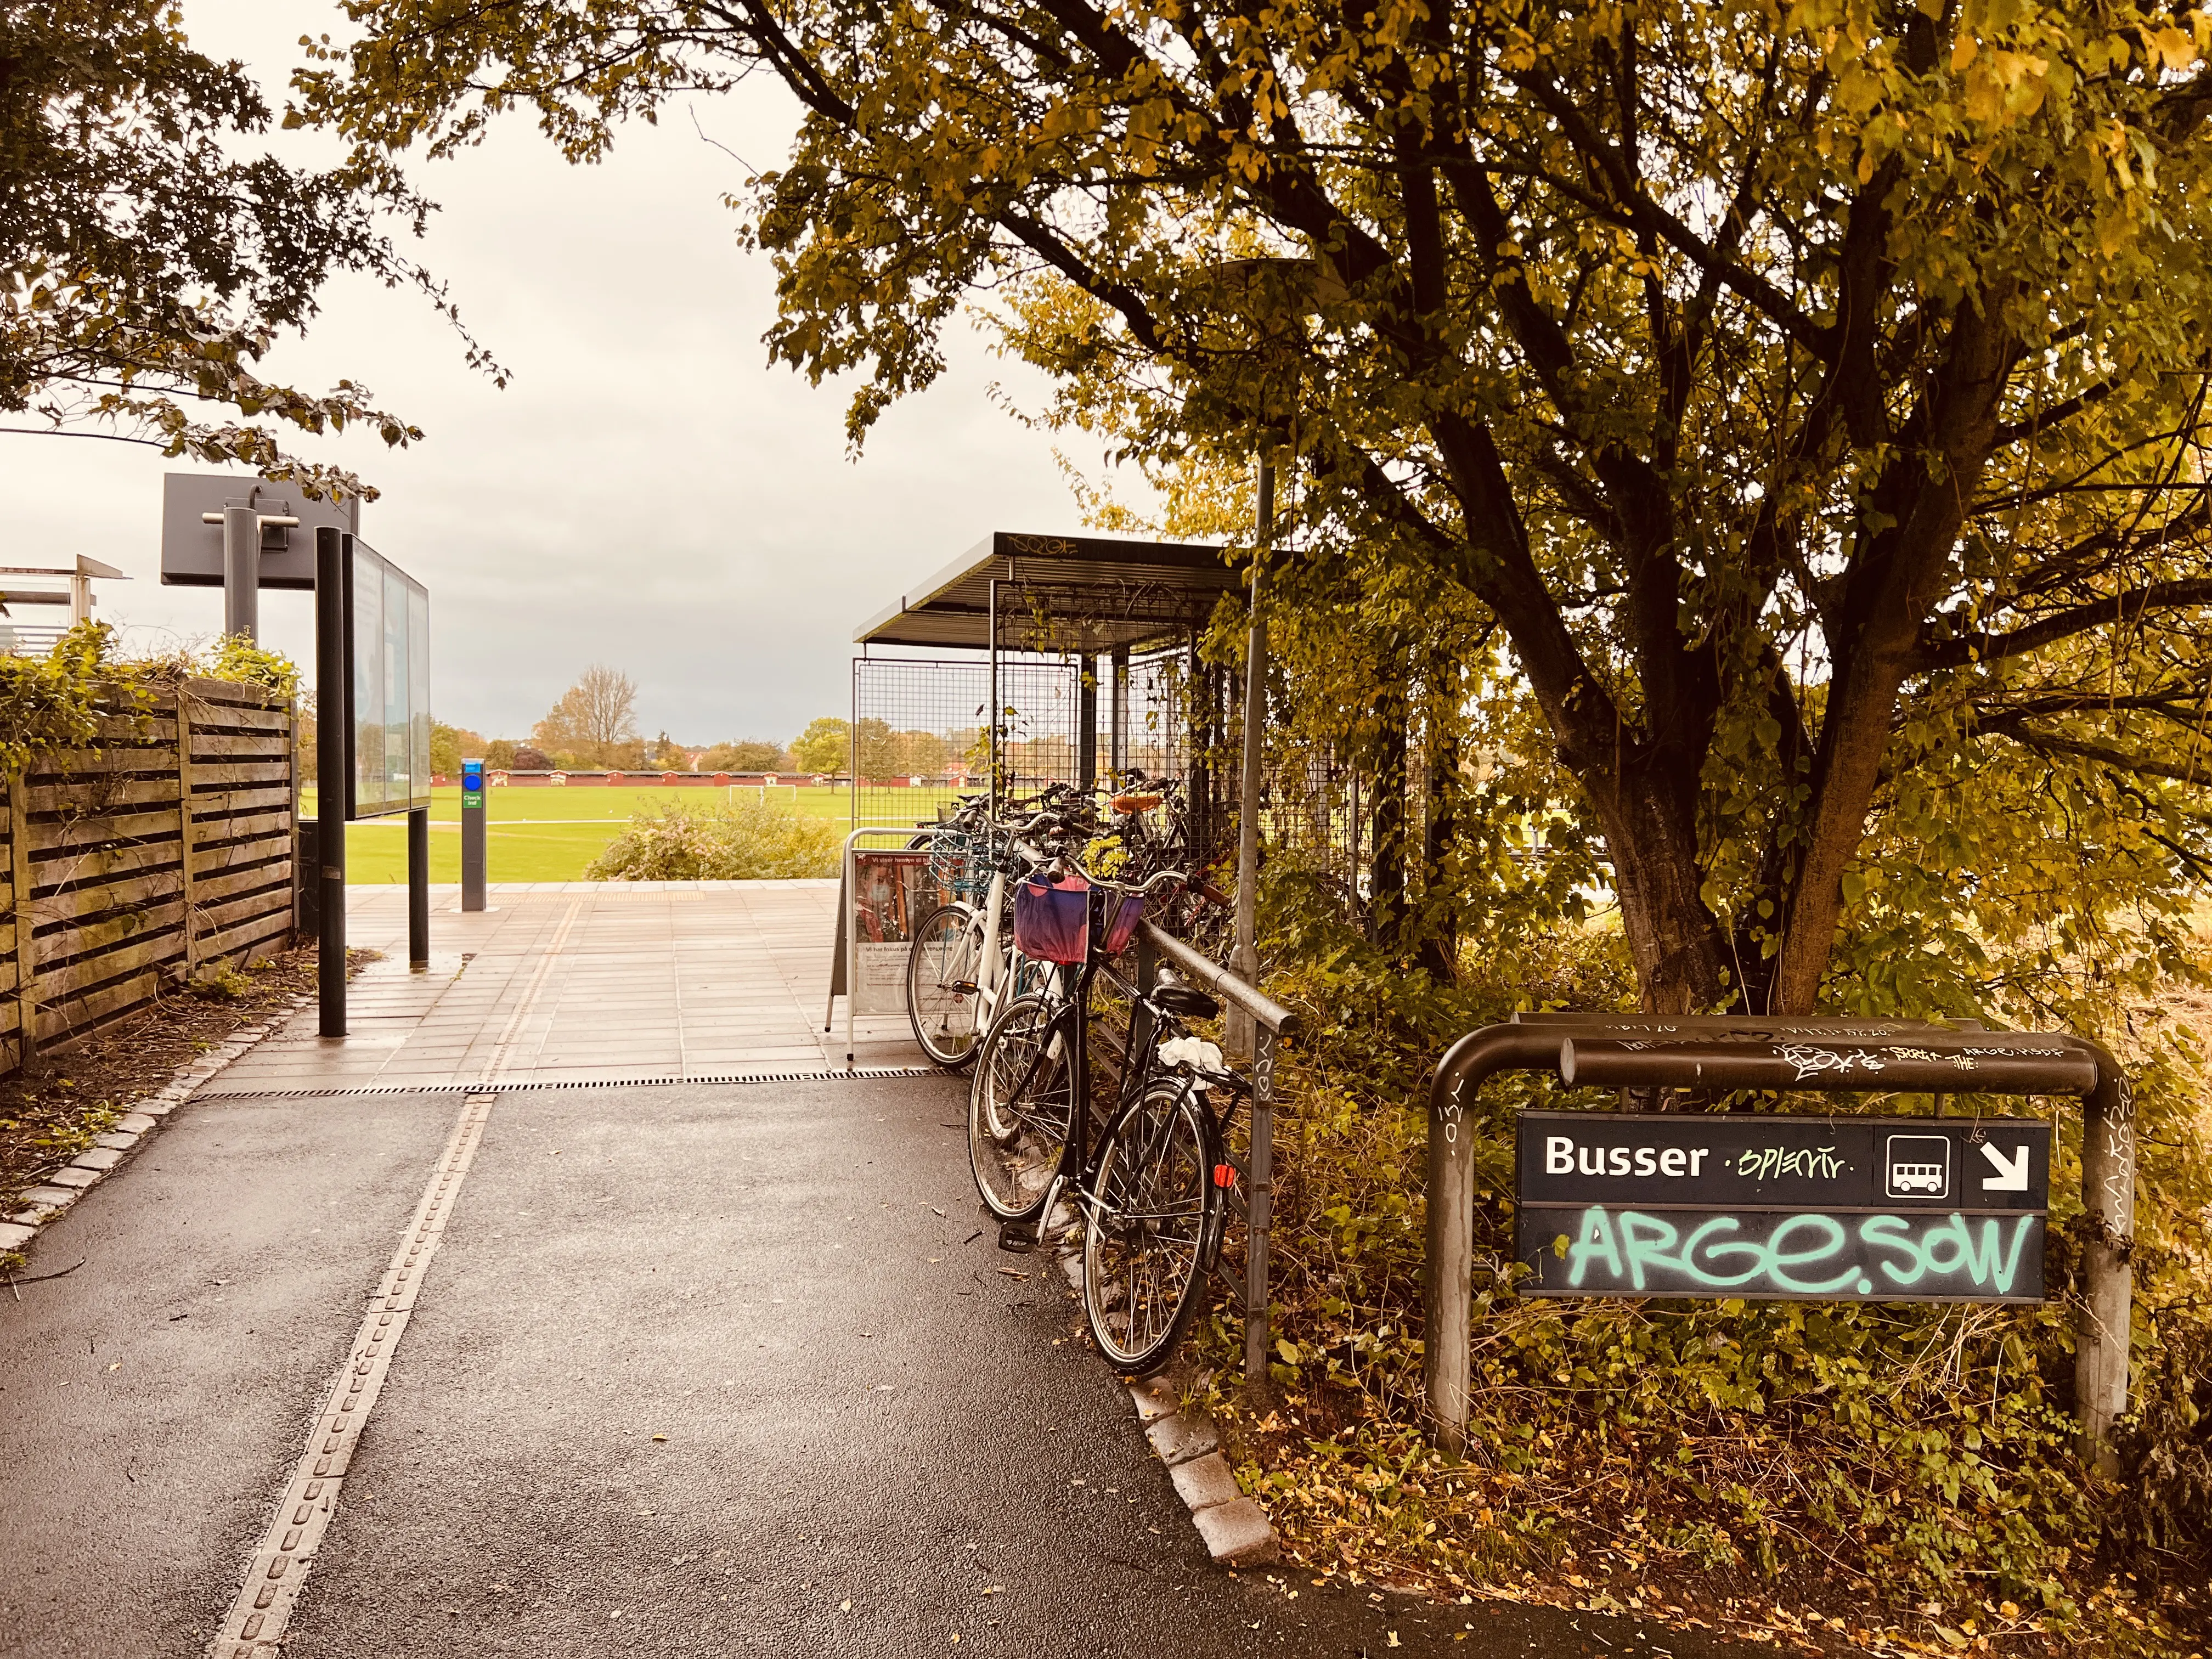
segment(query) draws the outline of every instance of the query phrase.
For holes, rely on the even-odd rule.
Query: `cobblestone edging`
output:
[[[1138,1418],[1156,1455],[1167,1465],[1176,1492],[1190,1510],[1194,1525],[1216,1564],[1234,1568],[1272,1561],[1280,1557],[1279,1540],[1262,1504],[1243,1494],[1220,1447],[1217,1427],[1204,1412],[1182,1405],[1179,1390],[1163,1376],[1131,1381],[1127,1385]],[[1080,1260],[1074,1253],[1059,1255],[1060,1271],[1079,1299],[1082,1282]]]
[[[94,1146],[39,1184],[3,1200],[9,1211],[0,1222],[0,1252],[20,1251],[48,1224],[116,1167],[169,1115],[227,1066],[276,1030],[313,999],[302,993],[258,1025],[243,1030],[182,1068],[159,1091],[134,1103],[112,1130],[98,1136]]]

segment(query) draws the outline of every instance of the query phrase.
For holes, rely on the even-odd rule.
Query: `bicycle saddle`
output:
[[[1182,986],[1159,986],[1149,994],[1148,1000],[1160,1012],[1176,1018],[1206,1019],[1216,1017],[1220,1012],[1218,1000],[1202,993]]]
[[[1111,799],[1112,810],[1117,813],[1127,815],[1150,811],[1159,806],[1164,798],[1158,793],[1119,794]]]

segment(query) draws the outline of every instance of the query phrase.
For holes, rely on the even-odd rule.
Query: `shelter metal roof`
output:
[[[1203,544],[1084,536],[1053,536],[1000,532],[859,627],[856,643],[982,649],[990,647],[991,581],[999,580],[1000,647],[1097,653],[1163,642],[1206,623],[1223,592],[1243,586],[1243,578],[1221,548]]]

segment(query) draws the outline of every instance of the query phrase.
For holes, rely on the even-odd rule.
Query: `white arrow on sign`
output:
[[[1980,1182],[1984,1191],[2008,1191],[2027,1192],[2028,1184],[2029,1146],[2025,1144],[2020,1146],[2014,1158],[2008,1160],[1994,1144],[1984,1142],[1980,1149],[1996,1170],[1996,1174],[1984,1176]]]

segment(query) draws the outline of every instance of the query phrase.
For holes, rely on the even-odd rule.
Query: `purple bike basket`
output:
[[[1060,884],[1050,884],[1034,878],[1024,880],[1017,888],[1014,901],[1014,939],[1017,951],[1031,960],[1060,963],[1081,963],[1087,957],[1089,940],[1090,887],[1079,878],[1070,878]]]

